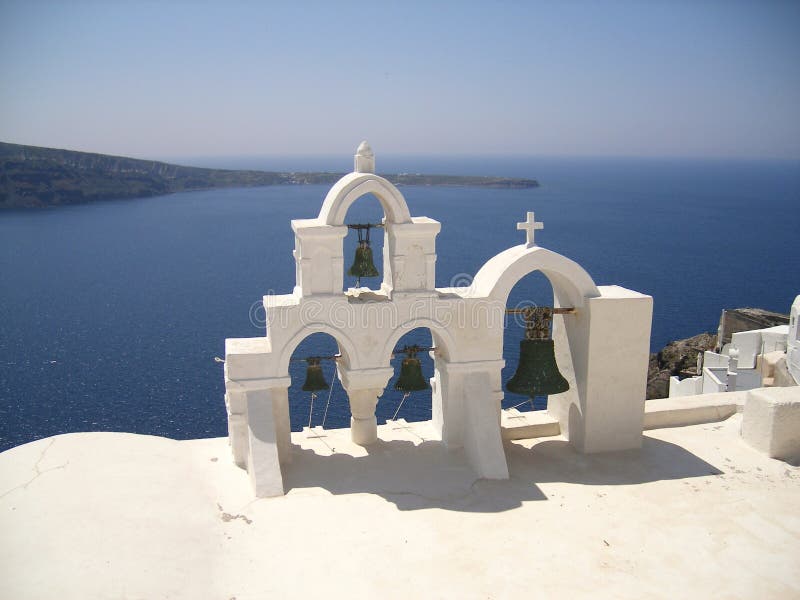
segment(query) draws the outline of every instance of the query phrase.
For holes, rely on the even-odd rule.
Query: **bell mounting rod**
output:
[[[381,228],[385,226],[384,223],[376,223],[374,224],[368,223],[364,224],[347,224],[348,229],[354,229],[358,230],[374,228]]]
[[[557,308],[534,306],[525,308],[511,309],[506,309],[506,313],[517,314],[522,314],[525,322],[525,340],[547,340],[550,336],[550,330],[553,314],[575,314],[575,308]]]
[[[313,356],[293,358],[290,359],[290,362],[307,362],[311,360],[336,360],[342,357],[341,353],[336,355],[324,356]]]
[[[413,357],[416,353],[421,352],[432,351],[436,350],[436,346],[429,346],[431,347],[414,345],[408,346],[398,349],[393,352],[392,357],[394,357],[399,354],[406,354],[410,356],[408,357]]]
[[[508,314],[524,314],[533,312],[536,308],[547,308],[545,307],[525,307],[523,308],[507,308],[505,312]],[[559,307],[555,308],[549,308],[551,314],[575,314],[577,310],[573,307]]]

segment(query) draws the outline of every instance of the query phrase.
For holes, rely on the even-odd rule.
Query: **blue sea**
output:
[[[44,210],[0,213],[0,450],[54,434],[82,431],[127,431],[182,439],[226,435],[222,365],[213,359],[224,355],[224,338],[263,335],[260,299],[265,293],[290,293],[294,284],[293,237],[289,219],[315,217],[328,186],[279,186],[189,193]],[[655,297],[651,347],[655,351],[671,340],[716,330],[722,308],[756,306],[785,313],[800,290],[800,162],[506,157],[379,157],[379,171],[532,177],[539,180],[541,188],[520,190],[402,187],[413,215],[425,215],[443,222],[437,241],[437,285],[444,286],[475,272],[491,256],[525,239],[515,226],[531,209],[545,226],[536,241],[581,263],[599,284],[619,284]],[[285,170],[350,170],[351,158],[303,157],[275,158],[241,157],[190,161],[199,166]],[[327,405],[326,428],[349,425],[347,400],[338,382],[315,402],[312,424],[320,425]],[[301,390],[304,364],[292,362],[291,417],[295,431],[309,422],[310,397]],[[546,278],[534,273],[516,287],[509,302],[549,303],[552,295]],[[397,416],[411,420],[430,419],[431,393],[411,394]],[[376,221],[382,214],[376,198],[365,197],[353,206],[348,222]],[[335,341],[317,333],[300,344],[294,356],[336,352]],[[506,338],[507,378],[515,369],[521,328],[510,321]],[[389,384],[377,407],[380,423],[394,414],[402,398]],[[431,343],[427,329],[409,332],[400,343]],[[373,236],[376,265],[381,265],[382,233]],[[517,405],[526,398],[509,394],[503,406]],[[432,361],[423,356],[424,374],[432,375]],[[353,233],[347,239],[346,261],[354,248]],[[326,376],[331,383],[334,364],[326,364]]]

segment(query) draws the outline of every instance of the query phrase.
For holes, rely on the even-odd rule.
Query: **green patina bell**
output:
[[[515,374],[506,384],[506,391],[531,396],[556,394],[569,390],[569,385],[558,369],[554,353],[554,343],[552,339],[525,339],[520,342],[520,360]]]
[[[321,365],[321,360],[318,358],[311,358],[306,359],[307,364],[306,379],[302,387],[303,391],[317,392],[317,391],[329,389],[329,386],[325,380]]]
[[[380,274],[374,264],[373,253],[368,240],[362,240],[356,249],[354,261],[352,265],[348,271],[348,275],[359,278],[370,277],[378,277]]]
[[[405,392],[422,391],[430,388],[428,381],[423,377],[420,360],[411,354],[409,357],[403,359],[400,374],[394,386],[396,390]]]

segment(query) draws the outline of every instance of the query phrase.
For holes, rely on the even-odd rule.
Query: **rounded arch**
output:
[[[394,223],[411,223],[411,217],[407,204],[403,196],[397,188],[387,180],[377,175],[369,173],[351,173],[340,179],[328,192],[321,208],[318,219],[328,225],[336,226],[343,225],[349,207],[361,196],[371,193],[378,199],[385,213],[387,222]]]
[[[292,354],[300,343],[307,337],[316,333],[325,333],[334,338],[338,345],[345,365],[354,369],[359,368],[358,361],[357,348],[350,338],[341,330],[323,323],[311,323],[304,326],[292,336],[289,340],[283,347],[283,351],[279,360],[279,369],[282,374],[288,375],[289,371],[289,364]]]
[[[405,322],[395,329],[387,339],[381,357],[382,364],[389,364],[393,352],[400,339],[406,334],[418,328],[426,328],[430,330],[434,344],[438,352],[443,358],[449,362],[456,361],[458,357],[453,354],[457,351],[457,346],[450,332],[441,323],[429,318],[416,318]]]
[[[513,247],[498,254],[485,263],[478,272],[473,281],[474,294],[481,297],[486,297],[501,303],[505,306],[512,288],[524,276],[534,271],[541,271],[550,281],[556,298],[561,305],[582,306],[585,297],[600,297],[600,292],[589,274],[577,263],[557,253],[537,246],[529,247],[523,245]]]

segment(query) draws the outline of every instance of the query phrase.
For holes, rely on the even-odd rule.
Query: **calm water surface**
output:
[[[0,449],[59,433],[78,431],[130,431],[183,439],[226,435],[222,369],[212,358],[224,355],[224,338],[260,336],[258,302],[266,292],[289,293],[294,285],[293,237],[289,220],[316,216],[328,186],[289,186],[200,192],[40,211],[0,213]],[[458,158],[379,157],[379,170],[534,177],[543,184],[539,189],[509,190],[403,187],[413,215],[425,215],[443,222],[437,242],[437,285],[444,286],[475,272],[488,258],[525,238],[514,226],[531,209],[546,226],[536,235],[540,244],[580,262],[599,284],[619,284],[654,296],[653,350],[672,340],[715,329],[723,307],[755,306],[785,312],[800,289],[800,163],[584,159]],[[350,162],[315,159],[242,159],[220,166],[307,170],[347,170]],[[301,391],[304,366],[292,363],[292,428],[299,429],[309,418],[309,397]],[[551,302],[548,281],[534,273],[515,288],[510,301]],[[350,418],[345,396],[336,381],[325,426],[347,426]],[[399,415],[409,420],[430,419],[430,393],[410,396]],[[318,333],[302,343],[295,355],[335,352],[334,340]],[[347,221],[380,219],[378,201],[368,196],[354,205]],[[377,407],[380,422],[393,415],[401,399],[389,385]],[[512,325],[506,337],[507,378],[513,372],[521,329]],[[408,333],[400,343],[431,343],[426,329]],[[314,425],[321,422],[327,394],[315,404]],[[508,395],[505,407],[524,401],[523,397]],[[382,232],[374,242],[379,266]],[[352,233],[347,239],[346,262],[352,254]],[[424,360],[425,375],[433,374],[431,361]],[[329,382],[334,365],[325,366]]]

